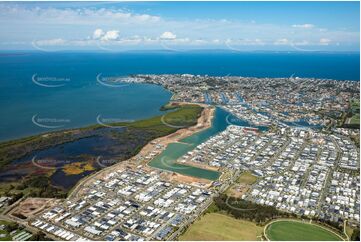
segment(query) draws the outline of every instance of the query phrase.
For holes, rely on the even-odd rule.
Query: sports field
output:
[[[352,116],[350,120],[350,124],[360,124],[360,100],[356,99],[352,99],[354,100],[351,100],[351,104]]]
[[[245,184],[250,185],[256,182],[257,181],[257,177],[255,176],[250,172],[246,171],[247,172],[243,172],[238,179],[237,182],[241,184]]]
[[[269,240],[274,241],[338,241],[343,240],[339,236],[321,227],[312,224],[294,221],[275,221],[269,225],[266,229],[265,233]]]
[[[193,223],[184,234],[180,236],[179,240],[198,241],[204,241],[211,240],[215,241],[224,240],[239,240],[243,241],[245,240],[249,241],[260,240],[260,236],[262,235],[263,227],[258,226],[254,223],[247,221],[233,218],[229,216],[217,213],[209,213],[204,215],[201,219]]]

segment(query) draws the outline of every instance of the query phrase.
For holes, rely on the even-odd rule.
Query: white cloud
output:
[[[316,27],[312,24],[295,24],[293,25],[292,26],[292,27],[297,28],[310,29]]]
[[[93,33],[93,38],[94,40],[109,41],[114,41],[119,39],[119,31],[117,30],[110,30],[105,32],[103,29],[97,28]]]
[[[172,40],[176,39],[176,35],[171,32],[167,31],[163,33],[160,37],[160,39],[167,40]]]
[[[96,29],[93,34],[93,39],[99,39],[106,33],[101,29]]]
[[[107,31],[101,38],[102,41],[113,41],[118,39],[119,37],[119,31],[117,30],[109,30],[111,31]]]
[[[41,44],[75,45],[88,45],[97,48],[97,45],[124,45],[132,43],[137,43],[141,50],[142,45],[153,46],[158,49],[164,42],[168,45],[199,46],[222,48],[242,46],[247,46],[262,49],[272,48],[276,49],[275,45],[291,46],[312,45],[322,45],[326,48],[329,43],[340,43],[340,46],[347,46],[359,44],[359,30],[326,28],[315,23],[287,24],[265,23],[248,20],[207,19],[190,19],[164,18],[154,15],[133,13],[128,10],[117,8],[107,8],[79,7],[65,8],[49,7],[41,5],[36,6],[32,5],[24,6],[20,4],[0,4],[0,32],[3,33],[0,42],[24,42],[29,44],[34,40],[45,40]],[[100,27],[95,30],[94,26]]]
[[[325,38],[321,38],[319,42],[321,45],[330,45],[328,44],[332,41],[329,39]]]

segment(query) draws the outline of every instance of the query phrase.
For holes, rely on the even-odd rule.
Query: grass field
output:
[[[162,116],[158,116],[151,118],[128,123],[119,123],[116,125],[131,127],[135,128],[152,129],[162,132],[167,134],[175,131],[175,129],[166,125],[167,124],[184,127],[195,125],[203,110],[203,108],[197,105],[181,105],[177,110],[163,114],[163,120],[166,124],[162,122]]]
[[[316,225],[301,222],[293,221],[276,221],[269,225],[265,231],[268,238],[272,241],[338,241],[342,240],[341,238],[331,232]]]
[[[258,226],[254,223],[248,221],[236,219],[229,216],[218,213],[208,213],[201,217],[201,219],[195,222],[188,229],[182,236],[180,236],[179,240],[192,240],[196,241],[219,240],[239,240],[243,241],[246,240],[248,241],[259,240],[258,236],[262,235],[263,227]]]
[[[352,119],[351,117],[350,124],[360,124],[360,100],[356,99],[355,99],[351,101]]]
[[[253,173],[246,171],[248,172],[243,172],[240,176],[237,181],[238,183],[250,185],[256,182],[257,178],[257,177],[252,174]]]
[[[354,114],[351,119],[350,124],[360,124],[360,114]]]
[[[354,229],[348,226],[346,226],[346,232],[349,237],[350,239],[353,233]]]

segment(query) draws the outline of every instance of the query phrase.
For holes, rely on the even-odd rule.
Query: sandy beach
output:
[[[215,107],[204,104],[196,104],[204,108],[198,120],[196,125],[186,128],[180,129],[173,133],[163,137],[161,137],[151,141],[141,149],[141,151],[136,155],[127,160],[122,161],[111,166],[94,173],[82,180],[74,187],[69,196],[81,196],[81,190],[94,181],[94,179],[98,179],[104,177],[113,172],[119,170],[123,170],[127,167],[135,169],[139,166],[151,172],[156,169],[147,165],[152,159],[166,149],[167,145],[178,141],[195,133],[211,127],[215,109]],[[179,174],[170,172],[168,172],[162,176],[168,180],[186,182],[192,184],[210,185],[212,182],[208,180]],[[179,103],[177,104],[184,105],[191,103]],[[201,167],[204,168],[211,169],[213,168]]]
[[[171,134],[157,139],[149,143],[145,146],[143,148],[139,153],[138,155],[145,156],[149,153],[155,150],[157,150],[155,145],[160,145],[165,147],[160,151],[163,151],[168,144],[178,142],[183,139],[197,132],[199,132],[210,127],[211,127],[214,114],[215,108],[207,105],[199,105],[205,108],[202,112],[201,116],[198,118],[197,123],[195,126],[187,127],[189,128],[180,129],[175,132]],[[149,161],[145,159],[141,164],[145,164],[149,162]]]

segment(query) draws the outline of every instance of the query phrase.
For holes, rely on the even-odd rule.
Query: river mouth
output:
[[[154,168],[173,172],[188,176],[204,179],[212,181],[218,180],[221,174],[221,172],[213,170],[201,168],[177,162],[179,158],[191,151],[199,145],[207,140],[211,137],[225,130],[230,124],[235,125],[249,127],[253,127],[247,121],[240,119],[235,118],[232,114],[219,107],[216,107],[215,113],[213,118],[211,127],[201,131],[197,132],[192,135],[180,140],[179,142],[174,143],[170,143],[162,153],[157,156],[148,163],[149,166]],[[237,120],[237,122],[231,123],[229,122],[230,118],[233,120]],[[262,129],[260,130],[265,130],[265,127],[256,127]]]

